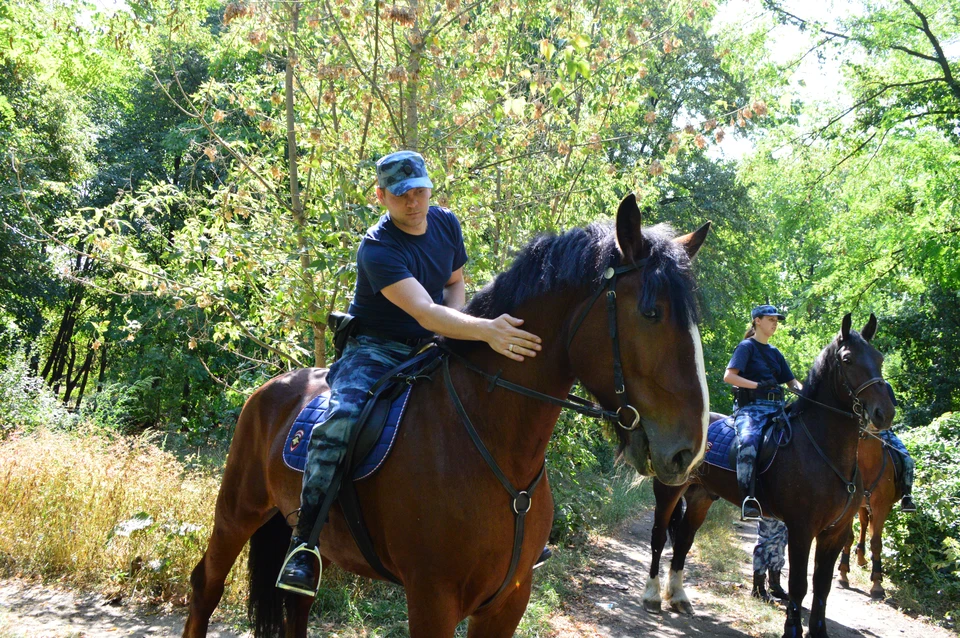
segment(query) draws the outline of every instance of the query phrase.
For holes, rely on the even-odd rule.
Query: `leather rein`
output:
[[[637,429],[641,423],[639,412],[626,399],[616,313],[616,286],[618,276],[644,267],[650,259],[643,259],[628,265],[617,266],[618,258],[614,255],[609,266],[604,270],[601,285],[573,325],[567,344],[568,349],[579,328],[601,295],[606,291],[609,335],[612,343],[615,390],[620,406],[616,411],[605,410],[602,406],[572,394],[565,400],[518,385],[501,378],[502,369],[492,376],[459,355],[444,347],[447,354],[442,363],[444,381],[455,408],[473,443],[492,472],[510,496],[515,528],[511,561],[506,577],[497,591],[482,603],[478,609],[485,608],[510,586],[518,565],[524,537],[525,517],[532,505],[533,492],[545,474],[545,463],[529,486],[521,491],[515,488],[500,468],[475,429],[459,397],[450,374],[449,361],[454,357],[469,370],[481,376],[488,381],[487,392],[492,392],[495,387],[500,387],[512,392],[580,413],[589,417],[610,421],[629,431]],[[627,412],[632,413],[633,418],[629,425],[624,424],[620,416]]]

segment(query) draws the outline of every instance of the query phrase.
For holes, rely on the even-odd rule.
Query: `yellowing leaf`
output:
[[[542,55],[549,63],[557,50],[555,45],[547,39],[543,39],[540,43],[540,51]]]

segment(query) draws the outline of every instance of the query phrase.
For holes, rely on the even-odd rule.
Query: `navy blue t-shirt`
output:
[[[727,367],[738,370],[740,376],[763,385],[772,385],[787,383],[795,378],[788,364],[782,354],[777,348],[767,344],[763,344],[751,338],[740,342],[735,350]]]
[[[354,298],[348,312],[358,318],[359,324],[398,338],[427,337],[432,334],[420,326],[414,318],[384,297],[382,289],[412,276],[425,288],[435,303],[442,304],[444,288],[452,273],[468,262],[459,222],[452,212],[444,208],[431,206],[428,211],[426,232],[422,235],[411,235],[399,229],[385,213],[378,223],[368,230],[359,247],[357,258],[357,278]]]

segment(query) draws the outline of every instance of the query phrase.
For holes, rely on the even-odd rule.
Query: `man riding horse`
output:
[[[433,186],[421,155],[412,151],[398,151],[382,157],[376,164],[377,200],[388,210],[362,239],[357,256],[357,282],[349,313],[354,317],[342,356],[331,366],[327,378],[330,388],[329,408],[326,419],[315,431],[310,443],[301,496],[301,508],[286,562],[277,582],[279,588],[314,597],[319,584],[319,550],[307,542],[315,526],[325,524],[317,518],[335,473],[345,453],[353,427],[368,397],[367,392],[384,373],[408,358],[410,354],[437,334],[455,339],[487,342],[495,352],[519,362],[541,350],[540,338],[519,328],[524,321],[504,313],[495,319],[472,317],[458,310],[465,304],[463,267],[467,260],[460,224],[450,210],[429,204]]]

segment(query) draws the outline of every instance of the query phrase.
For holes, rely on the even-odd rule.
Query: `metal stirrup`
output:
[[[762,508],[756,498],[748,495],[744,499],[741,505],[741,518],[744,520],[760,520],[762,517]],[[754,517],[746,517],[743,511],[748,502],[756,503],[756,509],[761,512],[760,516]]]
[[[317,583],[319,584],[322,573],[322,559],[320,555],[319,550],[316,546],[311,547],[305,542],[290,551],[281,566],[275,586],[280,589],[290,591],[311,597],[315,597],[318,589],[310,590],[286,584],[281,582],[282,575],[288,564],[296,554],[304,552],[316,556],[318,563]]]

